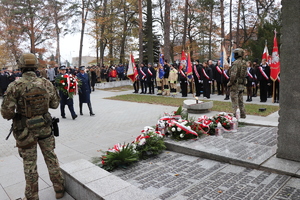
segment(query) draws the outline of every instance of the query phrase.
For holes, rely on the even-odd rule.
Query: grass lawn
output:
[[[126,95],[120,95],[112,97],[106,98],[107,99],[126,101],[144,103],[154,104],[158,104],[177,107],[182,106],[185,99],[181,98],[176,98],[161,96],[144,95],[132,94],[128,94]],[[245,104],[246,112],[246,113],[250,115],[267,116],[279,110],[279,106],[267,105],[263,105],[263,106],[267,110],[263,112],[258,111],[262,106],[262,105],[252,104]],[[216,111],[223,112],[232,113],[232,111],[231,102],[215,101],[213,101],[213,107],[210,111]],[[210,100],[202,100],[205,101],[212,101]],[[132,90],[132,85],[131,88]]]

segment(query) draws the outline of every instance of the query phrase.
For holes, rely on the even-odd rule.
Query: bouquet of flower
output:
[[[194,139],[198,137],[198,133],[193,130],[192,131],[191,125],[192,123],[187,120],[185,120],[179,119],[178,121],[172,120],[168,128],[168,133],[172,136],[170,137],[176,140],[179,140]]]
[[[71,98],[73,98],[73,95],[76,95],[78,91],[78,88],[81,84],[80,80],[75,76],[67,74],[63,74],[65,75],[58,75],[56,78],[56,84],[57,88],[65,94],[69,96]]]
[[[136,138],[132,143],[132,144],[137,152],[138,152],[140,160],[141,159],[146,159],[146,158],[160,154],[166,147],[164,143],[164,136],[166,136],[159,131],[155,131],[155,129],[151,127],[147,126],[141,131],[143,133],[137,137]]]
[[[225,129],[229,130],[230,128],[230,123],[232,122],[233,118],[233,116],[224,112],[222,112],[212,117],[208,117],[204,115],[198,118],[198,121],[193,122],[193,123],[191,126],[194,131],[199,132],[199,131],[205,134],[214,135],[215,135],[215,130],[217,126],[218,123],[220,122],[220,123]]]
[[[106,150],[106,155],[103,155],[101,158],[102,165],[101,167],[108,171],[111,171],[115,169],[116,168],[121,167],[125,168],[131,164],[137,161],[138,161],[138,154],[134,148],[134,146],[130,144],[125,145],[122,145],[118,143],[119,144],[113,145],[115,146],[107,151]]]

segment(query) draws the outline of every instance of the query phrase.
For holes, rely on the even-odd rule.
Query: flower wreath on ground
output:
[[[66,74],[62,75],[61,74],[56,77],[56,87],[65,94],[69,96],[69,98],[73,98],[73,95],[76,95],[78,92],[78,88],[81,84],[80,80],[77,77],[70,74]]]
[[[198,118],[198,120],[193,122],[193,123],[191,126],[194,131],[204,133],[202,134],[215,135],[215,130],[217,126],[218,123],[220,123],[224,129],[226,131],[230,131],[230,129],[234,120],[234,118],[232,114],[224,113],[226,112],[222,112],[218,114],[217,114],[212,117],[208,117],[205,115],[202,116]]]
[[[167,149],[165,145],[164,140],[165,135],[160,132],[149,126],[147,126],[142,130],[140,135],[136,137],[134,141],[125,145],[117,144],[112,148],[108,149],[108,151],[104,152],[106,154],[101,156],[101,162],[100,166],[106,170],[111,171],[115,169],[120,167],[125,168],[141,159],[146,159],[153,156],[160,154],[163,150]],[[93,160],[96,162],[98,160]]]
[[[232,114],[229,114],[222,112],[212,117],[208,117],[204,115],[195,120],[188,117],[188,113],[179,106],[178,110],[172,113],[164,113],[164,117],[161,117],[158,121],[155,129],[149,126],[144,127],[139,136],[137,136],[133,142],[126,144],[117,144],[106,151],[101,151],[105,154],[98,158],[94,158],[93,162],[108,171],[111,171],[119,167],[125,168],[141,159],[145,159],[159,154],[166,149],[164,138],[169,135],[172,139],[179,140],[196,139],[204,134],[209,135],[215,135],[215,130],[219,122],[225,130],[230,131],[232,124],[235,119]]]

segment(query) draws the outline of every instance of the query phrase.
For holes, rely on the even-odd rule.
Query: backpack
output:
[[[44,86],[42,81],[32,82],[27,81],[29,82],[25,82],[25,88],[22,92],[20,96],[21,96],[21,102],[19,103],[22,103],[21,108],[21,113],[22,115],[27,117],[28,118],[39,115],[43,115],[48,112],[49,106],[49,95],[45,86]]]

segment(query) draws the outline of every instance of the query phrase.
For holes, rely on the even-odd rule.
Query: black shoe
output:
[[[162,93],[157,93],[157,95],[162,95]]]
[[[72,116],[72,119],[75,120],[78,116],[75,114],[76,115]]]
[[[94,116],[95,114],[94,113],[90,113],[90,116]]]
[[[80,115],[83,115],[82,111],[81,113],[80,111]]]
[[[67,117],[63,116],[61,117],[64,119]]]
[[[223,100],[229,100],[229,98],[227,97]]]

